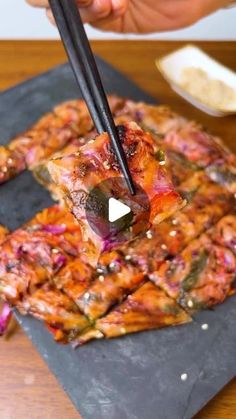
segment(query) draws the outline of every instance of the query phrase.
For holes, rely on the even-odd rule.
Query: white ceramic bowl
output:
[[[161,58],[156,60],[156,65],[163,76],[170,84],[173,90],[193,105],[203,111],[213,116],[221,117],[228,115],[236,114],[236,102],[231,104],[231,106],[226,108],[214,107],[206,104],[193,96],[181,86],[181,76],[184,69],[188,67],[196,67],[206,72],[210,78],[219,80],[236,90],[236,74],[232,71],[215,60],[205,53],[199,48],[190,44]]]

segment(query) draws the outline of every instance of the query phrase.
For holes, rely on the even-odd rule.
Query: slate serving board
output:
[[[84,418],[90,419],[171,419],[190,418],[214,396],[236,374],[236,330],[235,326],[236,312],[236,298],[232,297],[225,303],[214,310],[199,313],[191,324],[133,335],[108,341],[95,341],[74,351],[69,347],[55,344],[51,335],[39,321],[17,315],[19,322]],[[70,67],[66,64],[0,94],[0,138],[2,143],[6,143],[11,137],[27,128],[44,113],[51,109],[55,104],[79,95]],[[30,173],[26,172],[10,182],[0,187],[0,222],[13,230],[33,216],[39,210],[51,204],[51,199],[46,191],[34,181]],[[107,92],[111,92],[152,103],[153,99],[105,62],[97,59]],[[203,323],[208,323],[209,329],[204,331],[200,328]],[[181,373],[187,373],[187,381],[180,380]]]

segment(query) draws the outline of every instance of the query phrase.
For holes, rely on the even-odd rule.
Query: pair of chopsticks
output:
[[[87,105],[95,126],[99,134],[105,131],[109,136],[123,174],[131,194],[135,196],[135,188],[128,166],[125,154],[121,144],[119,138],[100,77],[97,67],[75,0],[49,0],[50,6],[59,30],[60,34],[62,40],[77,81]]]

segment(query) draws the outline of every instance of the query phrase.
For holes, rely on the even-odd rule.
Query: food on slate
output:
[[[98,262],[97,273],[94,280],[77,301],[77,303],[81,310],[92,320],[102,316],[115,304],[121,301],[129,294],[141,285],[145,278],[143,273],[138,268],[138,267],[126,261],[123,255],[116,251],[111,251],[113,252],[102,254]]]
[[[151,223],[167,218],[158,225],[153,225],[139,237],[134,233],[126,237],[130,242],[120,243],[117,237],[113,237],[116,247],[112,250],[90,231],[83,212],[76,198],[80,187],[87,194],[96,183],[115,175],[119,169],[106,134],[95,138],[96,134],[84,102],[79,100],[63,103],[39,121],[31,130],[15,139],[7,146],[0,147],[0,183],[4,182],[27,168],[33,170],[36,177],[61,203],[44,210],[15,232],[9,233],[4,227],[0,227],[0,295],[5,302],[0,317],[0,334],[5,332],[10,315],[10,305],[17,308],[22,314],[29,314],[44,322],[58,342],[71,342],[74,347],[95,339],[108,338],[140,331],[185,323],[191,320],[190,314],[199,309],[210,307],[222,302],[235,292],[236,264],[236,224],[235,203],[236,183],[235,178],[236,156],[228,150],[218,138],[212,136],[195,123],[189,122],[166,107],[138,103],[113,96],[109,99],[117,125],[123,125],[120,131],[132,174],[136,182],[142,186],[151,201]],[[62,194],[74,212],[78,221],[62,204]],[[117,183],[119,198],[123,191]],[[183,200],[188,203],[181,209]],[[96,246],[92,243],[91,238],[96,240]],[[101,246],[106,249],[101,253]]]
[[[65,343],[72,340],[82,331],[87,328],[90,324],[86,318],[79,310],[73,301],[69,297],[59,290],[49,284],[45,284],[40,288],[27,296],[17,303],[17,307],[21,314],[31,314],[36,318],[45,322],[50,330],[54,333],[55,340],[65,342]]]
[[[209,177],[214,181],[222,185],[223,186],[232,193],[236,195],[236,157],[235,155],[227,158],[226,160],[222,159],[217,161],[206,168],[206,172]]]
[[[88,112],[87,107],[83,100],[73,100],[54,107],[53,111],[42,117],[32,128],[16,137],[5,147],[0,147],[0,183],[5,182],[24,170],[25,168],[32,169],[45,159],[49,157],[55,152],[61,149],[68,143],[77,138],[88,134],[93,128],[92,121]],[[124,106],[125,101],[115,96],[111,96],[109,100],[111,108],[114,114]]]
[[[189,322],[191,321],[191,317],[178,304],[175,300],[171,298],[162,290],[149,281],[142,285],[141,285],[139,289],[132,294],[128,296],[126,300],[121,304],[112,309],[108,315],[96,321],[95,325],[82,333],[75,341],[74,346],[80,345],[92,339],[99,339],[102,337],[110,338],[124,335],[130,333],[177,325]]]
[[[6,229],[4,226],[0,225],[0,244],[3,242],[6,237],[8,233],[7,227]]]
[[[224,246],[228,248],[235,254],[236,254],[236,211],[234,211],[234,213],[228,215],[222,218],[216,225],[216,226],[209,231],[209,234],[213,241],[218,244],[222,246]]]
[[[71,214],[57,206],[55,206],[43,211],[21,228],[8,235],[6,239],[2,244],[0,250],[0,290],[2,297],[12,304],[16,303],[26,295],[32,292],[41,285],[52,279],[55,274],[71,260],[77,256],[84,251],[81,245],[81,233],[80,228]]]
[[[159,270],[152,275],[152,279],[156,285],[160,286],[168,295],[175,299],[186,309],[197,309],[210,307],[222,301],[229,295],[235,278],[236,270],[236,259],[234,254],[229,249],[214,243],[207,234],[202,234],[200,238],[193,241],[179,254],[172,260],[166,261],[160,266]]]
[[[132,228],[132,237],[141,231],[144,215],[147,211],[147,202],[143,203],[143,192],[137,193],[134,197],[130,197],[125,184],[121,179],[120,169],[110,144],[108,134],[102,134],[81,148],[79,152],[71,155],[53,159],[48,164],[48,169],[53,181],[60,189],[61,194],[69,208],[81,224],[84,238],[90,238],[100,251],[111,248],[118,243],[125,242],[130,235],[130,228]],[[132,122],[119,127],[120,138],[124,149],[131,174],[135,183],[146,193],[150,206],[149,225],[157,224],[183,206],[184,202],[175,190],[166,170],[156,156],[153,139],[150,134],[144,132],[137,124]],[[87,218],[86,206],[89,201],[89,195],[92,190],[103,181],[103,186],[95,202],[91,202],[93,214],[98,209],[96,216],[103,223],[104,215],[100,209],[102,200],[106,200],[107,195],[122,201],[122,197],[128,206],[132,208],[133,214],[132,220],[127,224],[127,228],[119,232],[111,230],[103,237],[99,236],[90,225]],[[104,181],[111,179],[111,182],[104,183]],[[132,204],[135,200],[135,208]]]
[[[225,214],[235,206],[235,199],[226,191],[221,186],[213,183],[202,176],[198,178],[199,183],[196,185],[196,179],[192,178],[179,186],[179,192],[189,200],[189,204],[165,221],[149,230],[144,237],[135,240],[122,247],[121,249],[126,258],[139,266],[142,271],[146,273],[156,271],[165,258],[172,257],[176,255],[191,241],[213,225]]]

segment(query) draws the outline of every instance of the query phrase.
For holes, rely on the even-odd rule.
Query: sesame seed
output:
[[[121,333],[124,334],[126,333],[126,329],[123,327],[121,327],[120,330]]]
[[[175,237],[177,233],[177,231],[173,230],[172,231],[171,230],[169,234],[171,237]]]
[[[96,269],[97,273],[101,273],[102,274],[103,273],[103,269],[99,267]]]
[[[92,139],[88,141],[88,145],[89,144],[95,143],[93,142],[96,140]]]
[[[105,169],[110,169],[111,166],[110,165],[108,161],[104,161],[103,165]]]
[[[116,268],[116,263],[115,262],[111,262],[109,265],[109,268],[112,270]]]
[[[161,249],[163,250],[167,250],[167,246],[165,244],[161,244]]]
[[[98,279],[100,282],[104,282],[104,276],[102,275],[101,274],[98,278]]]
[[[181,379],[182,381],[186,381],[188,377],[187,373],[182,373],[181,375]]]
[[[53,248],[52,251],[52,253],[57,254],[59,253],[59,250],[57,248]]]
[[[7,161],[7,162],[10,166],[13,162],[13,159],[12,158],[8,158]]]
[[[187,305],[190,309],[191,308],[195,305],[194,304],[192,300],[188,300]]]
[[[132,259],[131,255],[126,255],[125,258],[126,261],[130,261]]]
[[[163,160],[164,161],[160,161],[159,164],[160,165],[162,166],[166,164],[167,163]]]
[[[173,225],[177,225],[178,224],[178,220],[174,219],[172,219],[172,223]]]
[[[84,295],[84,299],[87,301],[88,301],[90,297],[90,293],[88,292],[87,291]]]
[[[153,237],[152,231],[150,230],[149,229],[146,233],[146,236],[148,239],[152,239]]]
[[[201,329],[205,331],[206,330],[208,330],[209,326],[206,322],[205,324],[203,324],[201,325]]]

